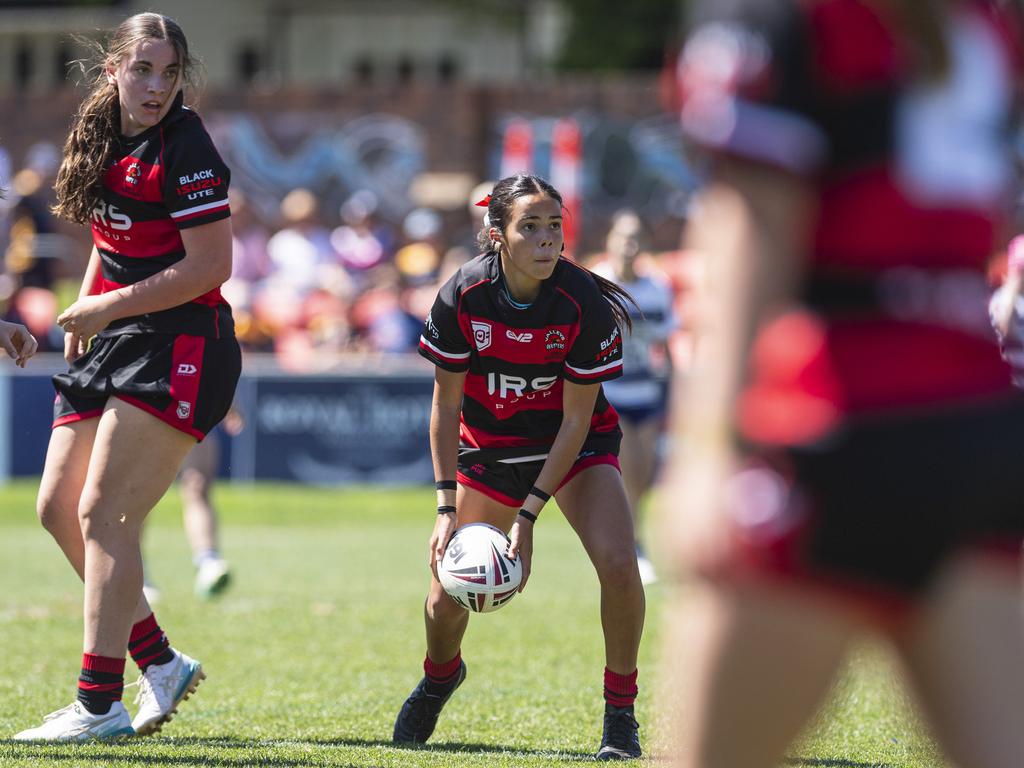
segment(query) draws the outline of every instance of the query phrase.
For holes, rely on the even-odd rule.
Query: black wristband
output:
[[[435,482],[435,490],[457,490],[457,482],[453,480],[443,480]]]
[[[542,501],[547,502],[552,497],[547,493],[540,489],[536,486],[533,486],[530,490],[528,495],[533,495],[541,499]]]
[[[518,515],[523,517],[528,520],[532,523],[536,523],[538,516],[524,509],[519,509]]]
[[[456,507],[451,505],[442,505],[437,507],[437,513],[439,514],[456,513]]]

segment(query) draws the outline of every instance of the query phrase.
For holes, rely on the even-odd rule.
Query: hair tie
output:
[[[491,200],[491,195],[489,194],[479,201],[475,203],[476,206],[483,207],[488,207]]]

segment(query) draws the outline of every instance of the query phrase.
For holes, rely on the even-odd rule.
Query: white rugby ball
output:
[[[498,528],[485,523],[471,523],[458,529],[450,540],[437,570],[440,582],[448,595],[465,608],[474,612],[491,612],[507,604],[516,594],[522,580],[522,566],[518,554],[514,560],[506,556],[510,541],[507,535]]]

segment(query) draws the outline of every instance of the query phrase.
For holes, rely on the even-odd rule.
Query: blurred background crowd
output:
[[[601,262],[610,221],[621,209],[637,209],[648,229],[646,268],[664,273],[682,298],[692,281],[693,265],[678,246],[696,176],[680,145],[674,104],[675,30],[681,29],[684,4],[647,0],[594,13],[595,3],[576,0],[382,2],[222,2],[212,14],[205,3],[183,0],[163,9],[187,28],[206,69],[206,88],[192,97],[233,173],[234,275],[224,291],[235,311],[238,334],[248,353],[266,353],[291,372],[330,370],[354,355],[390,355],[415,351],[422,322],[438,287],[461,263],[474,256],[484,210],[474,205],[500,176],[519,171],[540,172],[564,192],[569,210],[570,256],[590,265]],[[90,248],[89,233],[52,217],[53,185],[80,75],[67,65],[86,54],[88,40],[143,5],[127,0],[101,2],[1,2],[0,112],[9,117],[0,127],[0,178],[9,180],[7,198],[0,202],[0,316],[27,324],[46,352],[63,349],[54,318],[76,295]],[[684,322],[679,330],[679,355],[687,355]],[[366,39],[348,39],[353,28],[367,30]]]

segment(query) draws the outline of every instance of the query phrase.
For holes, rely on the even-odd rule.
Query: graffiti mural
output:
[[[396,221],[412,208],[407,194],[411,181],[424,170],[424,139],[422,131],[416,124],[396,116],[372,114],[340,121],[336,115],[292,111],[261,120],[250,113],[217,113],[207,121],[215,142],[232,172],[232,185],[241,189],[263,215],[273,217],[280,201],[292,188],[304,187],[317,194],[325,212],[333,214],[348,196],[358,190],[370,190],[378,197],[380,215]]]

